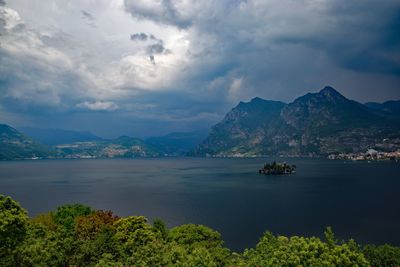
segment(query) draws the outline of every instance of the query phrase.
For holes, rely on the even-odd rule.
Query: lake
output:
[[[159,159],[62,160],[18,161],[0,163],[0,193],[11,196],[29,211],[30,216],[49,211],[62,204],[79,202],[97,209],[110,209],[120,216],[137,215],[146,215],[149,219],[162,218],[171,227],[186,223],[204,224],[220,232],[227,247],[239,251],[246,247],[254,246],[264,231],[268,230],[280,235],[311,235],[322,236],[326,226],[331,226],[339,238],[344,239],[352,238],[361,243],[373,243],[380,244],[386,242],[400,246],[400,163],[392,162],[350,162],[308,159],[285,159],[291,164],[297,164],[297,173],[293,175],[279,176],[258,175],[258,170],[265,162],[273,160],[262,158],[234,159],[220,158],[216,159],[198,158],[163,158]]]

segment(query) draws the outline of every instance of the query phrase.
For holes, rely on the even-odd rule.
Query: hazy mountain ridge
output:
[[[0,127],[0,160],[30,159],[45,158],[118,158],[149,157],[159,157],[163,154],[155,147],[146,143],[141,139],[124,136],[115,139],[107,140],[103,139],[91,141],[76,142],[53,146],[47,146],[35,141],[8,125],[2,124]]]
[[[185,155],[192,150],[204,140],[207,136],[208,132],[204,131],[196,131],[192,132],[175,132],[168,134],[164,136],[156,137],[152,137],[145,139],[146,143],[155,147],[164,155],[169,156],[181,156]]]
[[[18,127],[17,129],[28,136],[34,140],[47,145],[57,145],[71,143],[76,142],[93,141],[97,141],[102,139],[102,138],[93,134],[89,132],[76,131],[60,129],[46,128],[24,127]]]
[[[309,93],[288,104],[256,98],[247,103],[240,103],[226,115],[224,119],[212,128],[210,134],[196,150],[194,155],[229,156],[284,155],[289,156],[312,156],[363,151],[369,148],[378,148],[382,150],[391,150],[400,148],[400,116],[388,116],[386,112],[380,111],[346,98],[337,91],[331,87],[326,87],[317,93]]]
[[[150,145],[138,138],[134,138],[126,136],[122,136],[116,139],[108,140],[90,141],[59,145],[55,146],[58,156],[66,158],[123,158],[146,157],[157,157],[162,156],[161,152],[157,148]]]
[[[45,145],[38,141],[31,138],[8,125],[0,124],[0,160],[30,159],[45,158],[125,158],[148,157],[176,156],[185,155],[189,150],[194,148],[207,135],[203,132],[179,133],[172,133],[166,136],[149,138],[145,140],[127,136],[122,136],[115,139],[103,139],[89,133],[50,129],[43,129],[38,131],[41,138],[48,136],[49,140],[43,140],[48,143],[52,143],[57,140],[56,145]],[[67,141],[71,139],[75,140],[77,138],[84,141],[72,142],[61,142],[61,140]],[[57,136],[60,132],[62,136]],[[32,130],[37,133],[36,129]]]
[[[387,101],[383,103],[369,102],[365,104],[365,105],[371,109],[378,111],[383,112],[389,115],[400,116],[400,100],[390,100],[392,101]]]

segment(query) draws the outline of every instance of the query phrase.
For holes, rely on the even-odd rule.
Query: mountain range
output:
[[[271,155],[294,156],[319,156],[332,154],[358,152],[364,151],[370,148],[375,148],[381,150],[394,150],[400,148],[400,114],[399,109],[400,101],[392,101],[381,104],[375,103],[362,104],[346,98],[333,88],[328,86],[317,93],[309,93],[300,97],[288,104],[278,101],[264,100],[256,97],[247,103],[241,102],[227,114],[223,120],[212,128],[209,135],[196,149],[192,154],[200,156],[267,156]]]
[[[53,145],[57,145],[71,143],[75,142],[96,141],[101,140],[102,138],[93,134],[89,132],[74,131],[70,130],[58,129],[49,128],[43,129],[45,128],[25,127],[21,127],[16,129],[28,136],[34,140],[43,144],[52,146]]]
[[[206,136],[206,132],[178,132],[158,137],[152,137],[145,140],[127,136],[122,136],[115,139],[104,139],[87,132],[79,132],[67,130],[53,129],[44,129],[23,127],[19,128],[23,133],[16,129],[6,124],[0,124],[0,160],[30,159],[45,158],[125,158],[148,157],[177,156],[183,156],[189,151],[195,148]]]
[[[383,103],[368,103],[364,104],[348,99],[333,88],[328,86],[316,93],[309,93],[296,99],[290,103],[262,99],[257,97],[246,103],[241,102],[227,114],[223,120],[211,128],[208,134],[204,131],[183,133],[172,133],[164,136],[142,139],[124,136],[114,139],[104,139],[87,132],[77,132],[66,130],[52,129],[20,128],[24,133],[4,124],[0,124],[0,160],[43,158],[95,158],[180,156],[184,155],[221,157],[228,156],[325,156],[333,154],[363,152],[371,148],[381,151],[395,151],[400,149],[400,101],[390,101]]]

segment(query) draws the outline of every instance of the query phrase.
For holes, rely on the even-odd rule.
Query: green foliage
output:
[[[83,216],[91,214],[92,212],[91,208],[87,206],[79,204],[73,204],[69,205],[65,205],[57,208],[56,211],[51,213],[55,222],[59,225],[63,227],[67,232],[72,232],[74,229],[75,223],[75,219],[80,216]]]
[[[104,227],[94,236],[89,239],[80,240],[75,244],[77,245],[72,257],[71,256],[72,265],[83,266],[93,266],[98,263],[101,259],[105,262],[109,262],[113,259],[123,259],[123,253],[122,248],[116,238],[114,229],[109,227]]]
[[[400,248],[398,247],[391,246],[387,244],[379,246],[371,245],[367,245],[363,247],[362,251],[364,254],[366,258],[371,264],[372,267],[391,267],[400,266]]]
[[[22,266],[60,266],[64,265],[67,261],[67,249],[66,242],[60,237],[58,233],[51,230],[42,224],[34,222],[31,222],[28,228],[27,235],[23,243],[18,250],[18,264]]]
[[[255,248],[248,249],[241,253],[233,253],[223,246],[223,241],[220,234],[214,230],[202,225],[186,224],[168,230],[164,222],[156,219],[151,226],[144,216],[117,217],[110,211],[92,211],[89,207],[77,204],[59,207],[53,212],[39,215],[29,221],[26,212],[11,198],[0,195],[0,266],[94,266],[98,267],[113,266],[117,267],[128,266],[222,266],[323,266],[400,266],[400,248],[387,245],[379,246],[369,245],[361,247],[353,239],[347,242],[339,242],[329,226],[325,232],[326,243],[317,237],[294,237],[275,236],[268,232],[263,235]]]
[[[174,228],[170,230],[168,238],[169,241],[174,242],[181,245],[189,246],[196,245],[200,245],[209,248],[222,246],[223,242],[219,233],[205,226],[201,225],[190,224],[186,224]]]
[[[228,249],[222,248],[217,248],[209,249],[199,245],[197,245],[190,247],[174,244],[170,244],[168,248],[165,252],[164,259],[164,265],[169,266],[228,266],[230,253]]]
[[[190,266],[224,266],[228,263],[231,252],[222,246],[223,242],[219,233],[203,225],[187,224],[172,228],[168,235],[168,240],[171,246],[166,255],[167,261],[170,264],[176,266],[188,264]]]
[[[35,217],[31,219],[31,223],[34,224],[38,224],[48,229],[48,230],[55,231],[57,230],[58,226],[54,220],[54,217],[50,214],[40,214]]]
[[[255,249],[246,250],[244,254],[246,261],[252,266],[369,266],[369,264],[362,253],[353,250],[346,244],[340,245],[323,243],[319,238],[313,237],[309,238],[296,236],[288,238],[283,236],[279,236],[275,237],[272,233],[267,232],[263,236]]]
[[[160,219],[155,219],[153,223],[153,227],[155,231],[159,233],[164,240],[166,240],[168,235],[168,230],[166,226],[165,222]]]
[[[147,219],[143,216],[129,216],[129,217],[118,219],[114,224],[116,231],[115,237],[122,243],[126,244],[126,246],[134,248],[139,246],[144,245],[156,239],[156,234],[148,223]]]
[[[14,261],[15,251],[25,237],[26,233],[26,225],[28,221],[27,212],[19,206],[20,205],[9,197],[0,194],[0,266],[13,266],[12,262]]]
[[[112,255],[110,254],[103,254],[99,261],[95,266],[96,267],[123,267],[124,265],[120,262],[116,261]]]
[[[337,240],[336,240],[333,232],[331,227],[327,227],[324,233],[327,245],[330,247],[328,248],[335,248],[333,247],[337,244]]]

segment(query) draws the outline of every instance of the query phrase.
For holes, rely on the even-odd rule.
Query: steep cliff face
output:
[[[274,132],[282,122],[280,115],[281,110],[286,105],[282,102],[264,100],[260,98],[254,98],[248,103],[241,102],[227,114],[223,120],[212,128],[209,135],[203,143],[198,148],[196,153],[201,155],[210,154],[243,154],[260,153],[260,149],[265,145],[259,146],[266,140],[266,136],[273,135]]]
[[[223,120],[213,127],[208,137],[196,150],[196,155],[230,156],[275,155],[321,155],[344,152],[354,152],[373,147],[388,138],[394,139],[399,138],[399,117],[388,116],[383,112],[373,110],[367,106],[348,99],[331,87],[326,87],[317,93],[309,93],[288,104],[256,98],[247,103],[241,103],[229,112]]]

